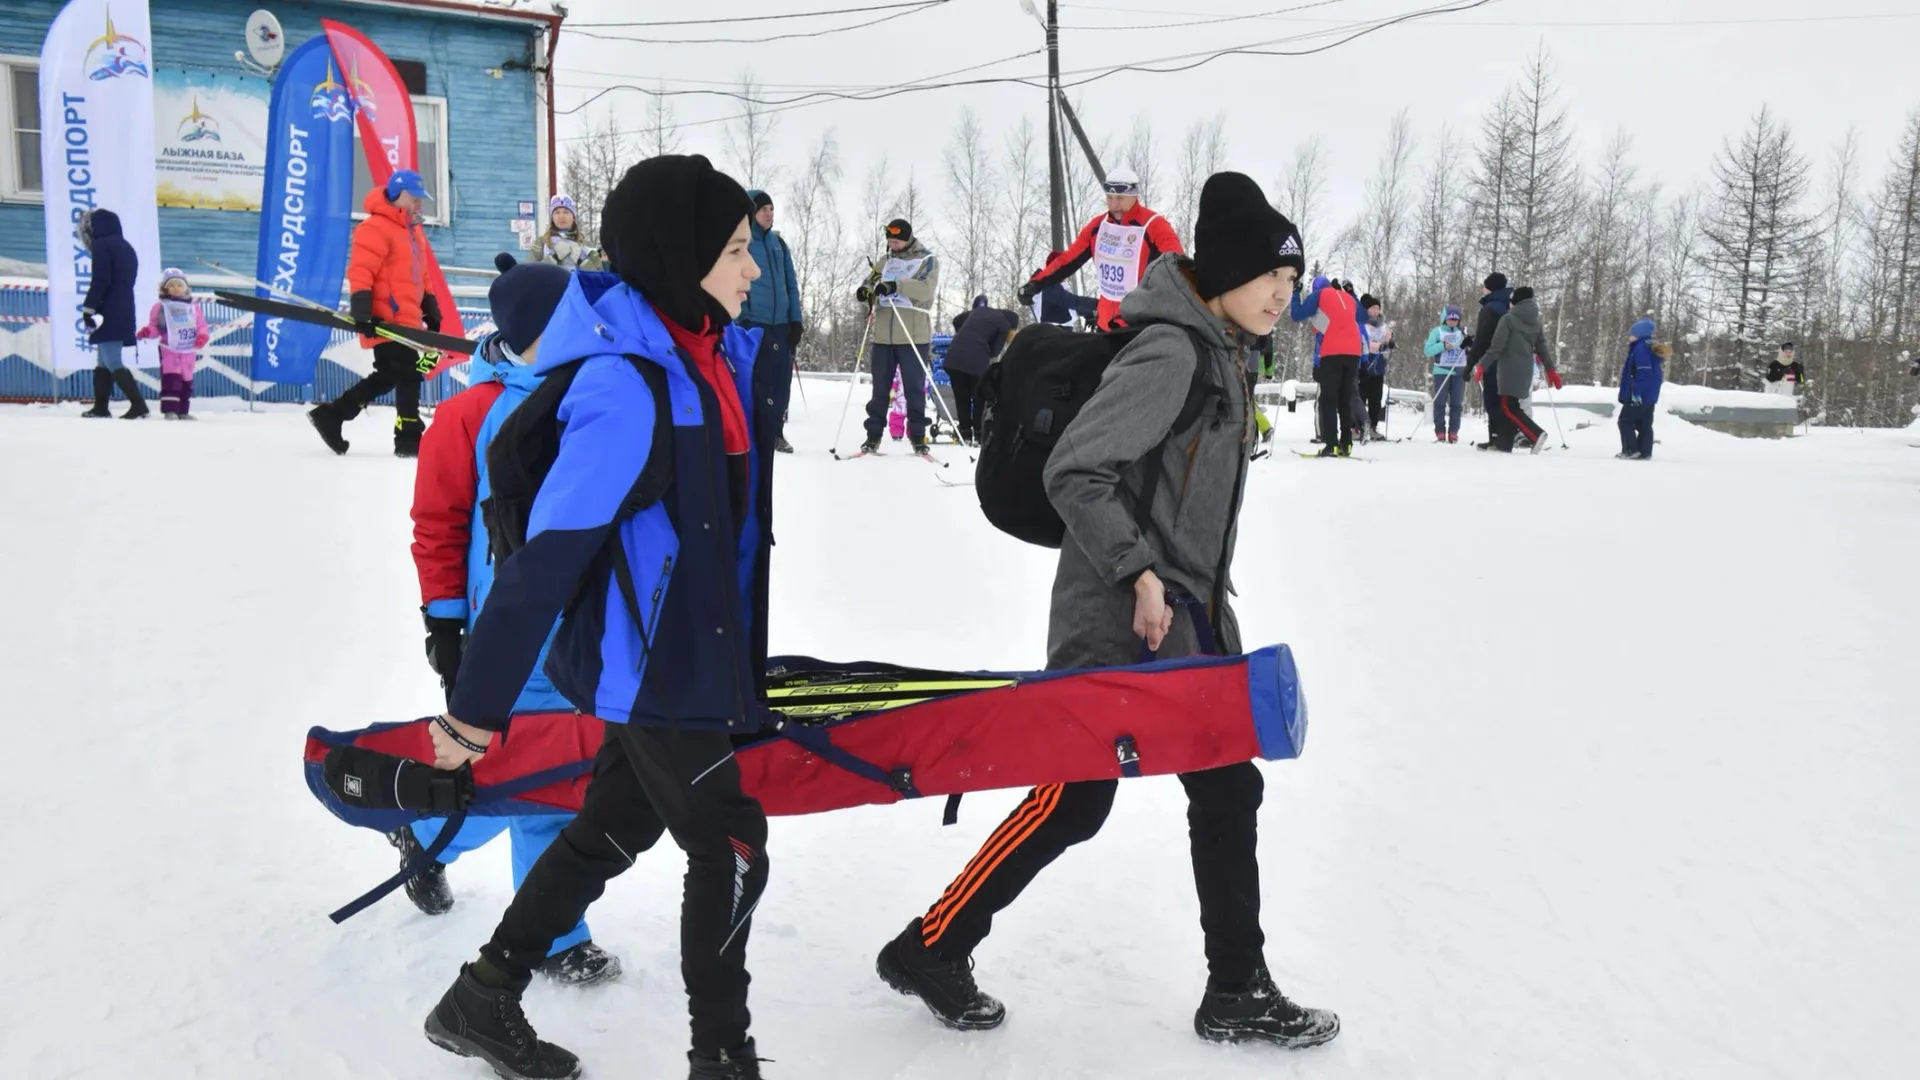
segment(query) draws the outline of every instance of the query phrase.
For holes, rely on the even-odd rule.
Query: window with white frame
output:
[[[38,79],[38,62],[31,58],[0,55],[0,134],[5,138],[0,144],[0,200],[39,202],[42,197]]]
[[[453,211],[452,196],[447,160],[447,101],[440,97],[412,96],[416,131],[418,169],[433,199],[424,205],[424,219],[427,224],[445,225],[450,223]],[[373,185],[365,155],[359,148],[360,132],[357,123],[354,127],[355,144],[354,165],[355,172],[353,202],[356,219],[366,216],[359,209]]]

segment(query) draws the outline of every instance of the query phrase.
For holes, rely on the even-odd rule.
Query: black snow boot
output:
[[[790,454],[794,453],[793,447],[783,435],[776,439],[775,448],[776,452],[786,454]]]
[[[112,382],[111,371],[104,367],[96,367],[92,370],[93,380],[93,401],[92,408],[81,414],[84,418],[111,418],[108,404],[111,396]]]
[[[871,454],[876,454],[880,453],[881,437],[876,435],[870,436],[861,444],[860,453]]]
[[[918,997],[943,1024],[955,1030],[984,1030],[998,1027],[1005,1019],[1006,1009],[1000,1002],[979,990],[972,975],[972,960],[949,961],[924,945],[922,935],[922,921],[916,917],[902,933],[882,949],[877,959],[876,970],[882,980],[899,993]]]
[[[750,1037],[738,1047],[709,1054],[698,1051],[688,1051],[690,1067],[689,1080],[760,1080],[759,1063],[765,1059],[758,1057],[754,1040]]]
[[[1330,1011],[1300,1007],[1289,1000],[1276,988],[1268,972],[1262,968],[1244,991],[1219,990],[1210,982],[1194,1020],[1195,1031],[1201,1038],[1216,1042],[1236,1043],[1250,1041],[1262,1041],[1290,1049],[1308,1048],[1330,1041],[1339,1034],[1339,1018]]]
[[[428,861],[425,867],[407,881],[404,888],[407,896],[419,910],[428,915],[441,915],[449,911],[454,904],[454,898],[446,878],[445,866],[436,859]],[[404,826],[387,835],[390,843],[400,852],[402,869],[425,852],[410,826]]]
[[[131,369],[122,367],[112,371],[112,382],[130,402],[130,409],[119,418],[130,420],[146,418],[150,411],[143,398],[140,387]]]
[[[541,974],[558,984],[583,988],[617,980],[623,971],[620,959],[589,940],[580,943],[547,958],[540,968]]]
[[[395,457],[408,458],[418,458],[420,441],[425,429],[424,422],[416,417],[400,417],[395,420],[394,451]]]
[[[577,1057],[564,1049],[539,1039],[522,1011],[521,997],[529,979],[501,989],[484,984],[473,974],[473,965],[464,965],[460,975],[426,1019],[424,1026],[426,1037],[436,1045],[459,1056],[480,1058],[509,1080],[572,1080],[582,1074]]]
[[[308,412],[308,419],[328,448],[338,455],[345,455],[349,449],[349,443],[342,435],[342,425],[353,416],[339,408],[338,404],[328,403],[317,406]]]

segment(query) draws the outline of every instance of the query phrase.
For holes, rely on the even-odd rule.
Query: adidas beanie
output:
[[[1301,236],[1293,223],[1270,204],[1256,182],[1240,172],[1219,172],[1208,178],[1201,193],[1195,232],[1195,256],[1198,290],[1202,299],[1213,299],[1277,268],[1289,266],[1302,273],[1305,267]]]

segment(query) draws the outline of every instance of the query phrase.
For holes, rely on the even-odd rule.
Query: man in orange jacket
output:
[[[1140,181],[1133,171],[1123,167],[1110,172],[1104,184],[1108,212],[1087,223],[1073,244],[1050,261],[1018,292],[1022,305],[1029,305],[1042,290],[1062,281],[1080,269],[1090,259],[1094,262],[1098,280],[1097,325],[1103,330],[1113,330],[1122,300],[1139,284],[1149,263],[1163,253],[1185,253],[1177,233],[1166,219],[1142,205]]]
[[[394,172],[384,187],[370,191],[363,205],[368,216],[354,231],[347,277],[350,291],[350,312],[362,337],[362,345],[374,351],[374,371],[333,401],[310,410],[309,419],[330,449],[344,455],[350,446],[341,433],[342,425],[383,393],[393,390],[396,412],[394,454],[402,458],[416,458],[424,425],[419,416],[419,399],[423,376],[433,364],[407,345],[374,336],[375,323],[439,332],[442,320],[437,299],[426,284],[425,257],[427,242],[421,224],[421,206],[431,198],[419,174],[409,169]]]

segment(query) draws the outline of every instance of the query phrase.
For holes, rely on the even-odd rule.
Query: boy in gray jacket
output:
[[[1051,670],[1127,665],[1154,654],[1165,660],[1201,653],[1238,653],[1242,645],[1229,600],[1228,572],[1256,426],[1243,375],[1242,350],[1286,312],[1304,260],[1298,231],[1242,173],[1219,173],[1208,179],[1201,196],[1195,260],[1173,253],[1158,257],[1120,307],[1126,325],[1146,328],[1111,361],[1097,389],[1051,452],[1045,471],[1047,495],[1067,526],[1052,592],[1047,666]],[[1221,1042],[1260,1040],[1291,1048],[1332,1040],[1340,1027],[1333,1013],[1296,1006],[1277,989],[1267,971],[1260,918],[1256,831],[1264,779],[1251,762],[1180,777],[1188,795],[1192,857],[1210,978],[1193,1024],[1200,1037]],[[999,913],[1057,856],[1097,834],[1112,805],[1117,779],[1042,786],[1031,791],[928,912],[883,949],[876,964],[881,978],[898,991],[920,997],[941,1022],[960,1031],[994,1028],[1004,1020],[1005,1008],[973,982],[970,957]],[[1191,427],[1172,431],[1199,364],[1212,397]],[[1144,530],[1137,522],[1132,495],[1144,489],[1147,468],[1161,469]]]

